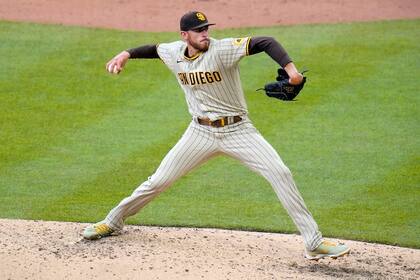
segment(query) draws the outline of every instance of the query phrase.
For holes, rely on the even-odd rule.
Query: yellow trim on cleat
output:
[[[350,248],[342,243],[337,243],[339,244],[326,240],[324,240],[315,250],[311,251],[306,251],[305,257],[312,260],[320,260],[318,259],[329,257],[334,259],[342,256],[349,253],[350,249]]]
[[[83,233],[83,237],[86,239],[91,240],[100,239],[100,238],[112,235],[115,231],[106,224],[101,222],[96,224],[86,227]]]

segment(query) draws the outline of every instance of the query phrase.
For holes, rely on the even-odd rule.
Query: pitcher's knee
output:
[[[283,178],[291,179],[293,176],[289,168],[283,165],[276,168],[274,172],[276,176]]]
[[[145,194],[150,194],[148,195],[154,194],[158,194],[165,190],[170,184],[171,183],[167,181],[157,180],[153,180],[153,179],[149,177],[149,179],[139,186],[135,191],[136,194],[140,193]]]

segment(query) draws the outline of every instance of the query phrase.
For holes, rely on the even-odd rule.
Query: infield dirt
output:
[[[91,242],[82,240],[80,233],[87,224],[0,219],[0,279],[420,279],[420,250],[351,241],[345,241],[352,249],[350,255],[334,260],[309,261],[303,258],[303,244],[301,238],[295,235],[233,231],[213,229],[167,228],[136,226],[127,226],[122,235]],[[290,24],[361,21],[412,18],[420,18],[420,0],[372,0],[368,1],[358,0],[349,1],[331,0],[270,1],[266,0],[234,1],[219,0],[165,1],[158,0],[152,1],[123,0],[115,1],[91,0],[56,1],[44,0],[0,0],[0,19],[6,20],[48,23],[145,31],[178,31],[178,17],[186,11],[196,9],[203,11],[220,28]],[[132,191],[127,188],[127,195]]]
[[[301,237],[296,235],[234,231],[215,229],[173,228],[134,226],[127,226],[122,234],[95,241],[82,240],[81,232],[87,224],[14,220],[0,220],[0,279],[192,279],[371,279],[418,279],[420,271],[420,250],[351,241],[345,241],[352,249],[351,254],[335,260],[331,259],[312,261],[303,258],[303,247]]]
[[[158,0],[120,0],[116,1],[92,0],[53,1],[49,0],[0,0],[0,19],[35,22],[110,28],[143,31],[179,31],[179,18],[188,10],[201,10],[207,15],[210,21],[216,23],[215,28],[225,28],[258,26],[287,25],[295,24],[364,21],[409,18],[420,18],[420,2],[416,0],[314,0],[232,0],[193,0],[189,1],[177,0],[168,1]]]

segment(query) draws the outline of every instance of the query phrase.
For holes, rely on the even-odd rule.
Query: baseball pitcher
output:
[[[125,219],[139,212],[141,208],[181,177],[196,167],[213,157],[222,154],[236,159],[265,178],[271,185],[280,201],[285,208],[301,234],[305,245],[305,256],[310,259],[329,257],[335,258],[347,254],[350,248],[341,243],[336,243],[323,239],[316,223],[306,206],[295,184],[290,171],[273,148],[256,129],[249,118],[239,73],[239,63],[242,58],[262,52],[266,53],[281,66],[278,81],[274,86],[265,88],[267,95],[284,100],[292,100],[303,87],[306,79],[297,69],[285,50],[277,41],[270,37],[253,37],[217,39],[209,37],[209,26],[213,25],[202,12],[193,11],[183,15],[180,21],[180,33],[182,40],[174,42],[154,45],[146,45],[124,51],[117,55],[106,64],[107,71],[113,74],[119,74],[129,59],[159,59],[174,73],[180,86],[184,92],[192,120],[182,137],[163,159],[157,170],[130,195],[121,201],[116,207],[112,209],[103,221],[87,227],[83,233],[84,238],[91,240],[116,234],[123,228]]]

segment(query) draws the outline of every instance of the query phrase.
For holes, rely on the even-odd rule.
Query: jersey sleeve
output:
[[[157,47],[157,52],[159,56],[160,59],[173,71],[177,63],[176,64],[177,59],[182,51],[183,48],[185,48],[185,44],[181,41],[176,41],[178,42],[166,43],[158,44]]]
[[[219,56],[223,63],[228,66],[232,66],[236,64],[245,56],[249,55],[249,47],[250,37],[245,37],[243,38],[228,38],[220,40],[217,47]]]

